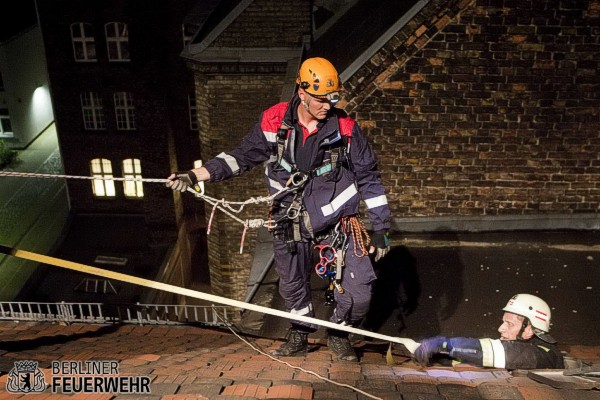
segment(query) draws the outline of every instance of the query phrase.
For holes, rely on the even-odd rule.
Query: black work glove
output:
[[[371,253],[375,252],[375,256],[374,261],[376,262],[385,256],[390,250],[390,241],[386,230],[381,230],[373,233],[371,237],[370,246],[372,246],[376,249],[370,250],[370,254]]]
[[[430,364],[430,360],[434,355],[439,354],[449,354],[448,343],[448,339],[445,337],[435,337],[422,340],[420,345],[415,351],[414,356],[420,365],[426,366]]]
[[[178,190],[182,192],[186,191],[188,187],[192,187],[194,190],[199,191],[198,180],[194,172],[190,170],[191,171],[180,172],[176,172],[170,175],[168,178],[171,182],[167,182],[166,186],[171,188],[173,190]]]

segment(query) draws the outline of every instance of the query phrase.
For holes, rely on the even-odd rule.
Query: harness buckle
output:
[[[303,187],[306,182],[308,181],[309,177],[310,176],[306,173],[301,171],[297,171],[297,172],[292,173],[288,181],[286,186],[290,186],[294,188],[299,188]]]

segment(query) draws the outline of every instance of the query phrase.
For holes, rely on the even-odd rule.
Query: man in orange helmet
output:
[[[236,149],[220,154],[200,168],[172,174],[168,184],[172,189],[184,191],[202,181],[217,182],[239,175],[262,163],[266,163],[266,180],[271,196],[276,194],[271,211],[277,226],[273,230],[276,269],[280,277],[279,290],[289,312],[310,317],[314,316],[310,288],[310,256],[314,243],[320,254],[320,261],[315,268],[319,276],[330,279],[331,295],[335,304],[330,320],[335,323],[357,326],[367,313],[371,298],[372,285],[376,278],[368,255],[372,254],[376,261],[390,250],[387,232],[390,227],[390,212],[374,154],[361,130],[355,121],[335,106],[339,99],[340,82],[336,69],[327,59],[317,57],[305,60],[300,67],[297,79],[297,91],[289,102],[276,104],[263,112],[259,121]],[[294,320],[286,343],[271,353],[277,356],[299,356],[307,353],[307,335],[316,330],[317,326]],[[328,345],[338,359],[349,361],[358,360],[345,332],[329,329]],[[369,243],[365,244],[366,234],[359,215],[359,199],[364,201],[373,231]]]

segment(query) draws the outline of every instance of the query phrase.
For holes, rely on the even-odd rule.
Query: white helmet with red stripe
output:
[[[532,325],[536,330],[540,330],[544,332],[549,332],[550,328],[551,312],[547,303],[540,298],[529,294],[517,294],[511,298],[503,309],[504,311],[519,315],[528,318]]]

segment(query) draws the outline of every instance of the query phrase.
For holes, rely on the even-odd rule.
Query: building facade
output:
[[[233,147],[254,124],[261,109],[290,97],[285,85],[294,80],[299,55],[328,57],[338,68],[345,88],[343,107],[358,120],[376,152],[393,215],[395,230],[460,230],[600,228],[600,161],[599,132],[600,60],[599,2],[481,0],[393,2],[349,1],[319,29],[313,30],[310,2],[240,1],[236,7],[222,12],[217,21],[206,26],[183,53],[196,77],[196,96],[201,107],[199,132],[204,160]],[[210,269],[216,292],[242,299],[250,255],[237,255],[242,229],[225,215],[217,213],[209,241]],[[207,185],[207,191],[215,197],[238,201],[264,193],[262,170],[225,183]],[[244,217],[268,216],[266,210],[252,209]]]

